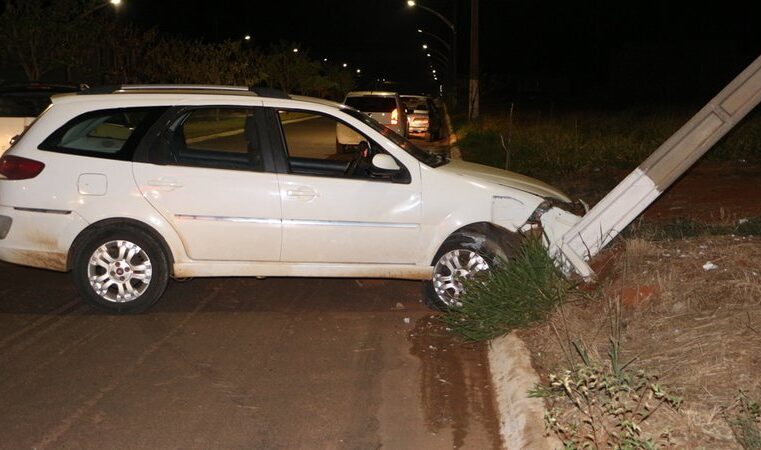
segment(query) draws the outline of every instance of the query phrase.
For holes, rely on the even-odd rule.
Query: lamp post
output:
[[[470,41],[471,45],[470,54],[469,100],[468,111],[470,120],[478,118],[480,111],[479,54],[479,0],[471,0],[471,34]]]
[[[457,56],[456,52],[457,46],[457,33],[455,25],[453,23],[440,13],[424,5],[419,4],[414,0],[407,0],[407,6],[411,8],[420,8],[434,15],[447,25],[452,34],[452,46],[451,44],[452,66],[453,99],[456,104],[457,92]],[[422,32],[422,29],[417,31]]]

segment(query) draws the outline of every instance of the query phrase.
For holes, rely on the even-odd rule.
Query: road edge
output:
[[[507,449],[534,449],[541,450],[562,448],[562,444],[555,436],[546,436],[544,423],[545,407],[543,399],[529,397],[528,393],[541,380],[531,364],[530,353],[525,343],[514,332],[490,341],[488,348],[488,361],[496,398],[500,425],[500,432],[503,442]]]
[[[525,343],[514,332],[490,341],[488,347],[488,356],[489,368],[497,404],[500,433],[503,443],[507,449],[534,449],[541,450],[563,448],[560,440],[552,436],[546,436],[544,425],[545,405],[541,398],[529,398],[528,393],[541,380],[531,364],[530,353]],[[453,127],[450,115],[445,105],[445,119],[449,134],[450,159],[462,160],[462,153],[457,145],[458,137]]]

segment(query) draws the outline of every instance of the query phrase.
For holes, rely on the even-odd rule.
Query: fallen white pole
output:
[[[638,216],[705,153],[753,109],[761,100],[761,56],[730,83],[704,107],[620,183],[554,244],[564,259],[563,263],[585,277],[594,275],[591,269],[585,262],[592,258]]]

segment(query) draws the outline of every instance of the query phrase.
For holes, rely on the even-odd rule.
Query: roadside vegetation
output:
[[[546,318],[557,306],[571,285],[553,262],[539,238],[529,238],[517,250],[515,256],[508,261],[502,261],[484,278],[477,278],[466,283],[466,292],[462,297],[459,306],[451,309],[442,317],[442,321],[455,333],[470,341],[482,341],[500,336],[520,327],[526,327]]]
[[[443,319],[452,331],[467,340],[489,339],[514,330],[525,340],[532,353],[532,361],[542,380],[530,394],[544,398],[547,404],[546,427],[569,449],[743,448],[761,450],[761,361],[757,357],[761,342],[761,274],[757,262],[761,257],[761,216],[739,216],[730,208],[711,215],[650,217],[636,221],[592,262],[598,278],[591,284],[572,284],[562,277],[547,256],[520,257],[496,269],[492,275],[467,285],[462,308],[448,312]],[[672,134],[698,109],[650,109],[626,111],[543,114],[537,110],[486,115],[480,122],[458,126],[458,144],[465,160],[507,169],[546,180],[570,190],[594,203]],[[710,164],[741,168],[761,164],[761,113],[753,113],[704,156]]]
[[[291,93],[338,99],[354,86],[355,81],[350,72],[342,69],[336,64],[327,64],[310,57],[308,49],[297,43],[284,41],[267,47],[259,45],[252,39],[228,40],[220,42],[204,42],[160,33],[154,29],[140,29],[117,19],[109,4],[101,0],[9,0],[0,15],[0,66],[21,69],[29,81],[64,79],[69,82],[100,84],[167,83],[188,84],[237,85],[249,86],[262,84]]]
[[[698,109],[649,107],[622,111],[590,111],[547,114],[540,110],[523,111],[515,108],[510,112],[484,116],[478,123],[462,124],[457,129],[459,139],[458,144],[465,160],[507,169],[542,179],[550,179],[580,173],[588,174],[613,169],[631,170],[640,163],[682,125]],[[761,112],[750,115],[705,156],[711,160],[740,162],[744,164],[761,162]]]
[[[533,363],[543,380],[528,395],[544,398],[549,406],[545,419],[547,431],[559,437],[567,449],[602,448],[632,449],[681,448],[709,449],[728,448],[761,449],[761,378],[761,361],[757,356],[761,343],[761,274],[756,263],[761,257],[757,219],[740,235],[730,224],[723,227],[684,221],[662,229],[656,240],[635,235],[620,238],[592,262],[598,275],[596,283],[574,285],[562,276],[538,240],[528,240],[512,261],[502,264],[488,276],[467,283],[461,306],[440,317],[447,327],[466,341],[486,340],[516,330],[531,349]]]

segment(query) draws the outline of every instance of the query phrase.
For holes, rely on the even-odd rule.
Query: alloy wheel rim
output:
[[[114,240],[105,243],[94,250],[89,260],[87,272],[89,284],[101,298],[110,302],[119,303],[134,301],[144,294],[150,284],[152,276],[152,265],[147,253],[135,243],[125,240]]]
[[[490,266],[482,256],[472,250],[462,249],[456,249],[448,252],[441,256],[437,262],[434,268],[432,281],[435,293],[447,306],[461,306],[460,297],[465,292],[464,283],[465,281],[473,278],[477,273],[489,270]]]

